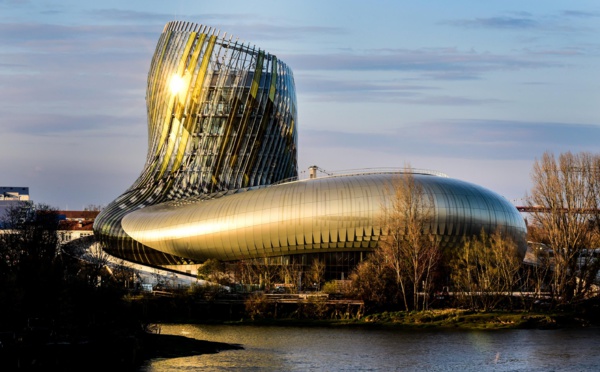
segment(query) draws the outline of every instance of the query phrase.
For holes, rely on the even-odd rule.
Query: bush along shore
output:
[[[356,301],[324,301],[307,298],[294,301],[284,300],[269,300],[262,296],[248,297],[244,300],[198,300],[170,298],[148,298],[137,303],[138,309],[149,316],[149,321],[157,323],[186,323],[209,324],[253,325],[312,326],[339,327],[337,326],[402,328],[409,329],[457,329],[487,330],[504,329],[544,329],[593,327],[600,325],[600,312],[595,301],[584,303],[577,307],[549,309],[525,310],[503,310],[483,311],[458,308],[444,308],[416,311],[366,311],[363,303]]]
[[[266,318],[244,319],[228,321],[203,320],[195,323],[217,323],[235,325],[286,326],[350,327],[378,328],[416,330],[488,330],[513,329],[547,329],[592,327],[600,325],[587,318],[575,313],[544,312],[498,311],[487,312],[458,309],[446,309],[444,310],[431,310],[414,312],[398,311],[377,313],[354,319],[324,319]]]

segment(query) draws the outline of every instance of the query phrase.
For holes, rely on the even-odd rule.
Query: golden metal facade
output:
[[[250,190],[243,190],[215,199],[165,203],[136,211],[123,218],[123,229],[137,241],[163,252],[200,261],[210,258],[228,261],[248,258],[343,251],[368,251],[374,248],[382,233],[380,225],[382,207],[391,201],[400,173],[378,173],[328,177],[291,182]],[[432,196],[433,203],[430,207],[435,217],[427,228],[441,238],[442,248],[455,247],[464,237],[479,234],[483,228],[488,234],[499,228],[515,239],[525,253],[525,224],[516,208],[500,196],[482,187],[454,179],[427,174],[413,174],[415,181],[422,185],[425,192]]]
[[[140,176],[130,188],[107,207],[96,219],[94,230],[108,251],[118,256],[141,262],[166,264],[180,263],[180,259],[148,248],[132,240],[121,228],[121,219],[133,210],[171,200],[177,200],[212,193],[272,183],[297,176],[297,137],[295,126],[297,120],[295,88],[291,70],[274,56],[252,46],[242,44],[227,35],[220,36],[213,28],[186,22],[171,22],[166,25],[161,35],[150,67],[146,94],[149,144],[145,166]]]
[[[135,183],[99,214],[94,225],[94,231],[108,252],[141,263],[160,265],[202,261],[209,258],[224,260],[338,252],[357,253],[372,250],[381,236],[380,214],[398,173],[362,174],[283,182],[297,177],[296,146],[296,99],[292,71],[274,56],[253,47],[243,45],[204,26],[182,22],[168,23],[159,40],[148,76],[147,97],[149,144],[145,167]],[[429,228],[439,236],[445,247],[457,246],[464,237],[501,228],[516,240],[524,251],[526,227],[517,209],[502,197],[479,186],[437,175],[415,173],[414,177],[433,198],[435,219]]]

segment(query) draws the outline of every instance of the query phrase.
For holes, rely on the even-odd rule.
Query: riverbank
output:
[[[156,358],[148,360],[138,371],[165,371],[169,370],[190,371],[199,369],[219,371],[229,370],[274,372],[303,370],[308,371],[332,370],[355,371],[461,371],[465,372],[496,371],[597,371],[600,360],[597,351],[600,338],[600,328],[529,330],[500,330],[488,331],[424,329],[418,330],[354,327],[328,327],[185,324],[161,324],[163,334],[182,335],[195,339],[243,345],[244,349],[184,358]]]
[[[600,323],[584,314],[572,312],[540,312],[518,311],[495,311],[487,312],[458,309],[442,309],[413,312],[402,311],[377,313],[354,319],[304,319],[282,318],[241,319],[236,321],[219,321],[199,322],[209,324],[248,325],[273,326],[305,326],[328,327],[358,327],[373,328],[422,329],[446,329],[483,330],[518,329],[539,329],[580,328],[598,326]]]
[[[448,308],[419,311],[390,311],[364,314],[361,306],[350,306],[346,304],[332,304],[313,302],[298,302],[288,303],[266,302],[249,303],[242,301],[217,302],[182,301],[175,298],[156,298],[139,301],[136,312],[147,314],[146,323],[181,323],[242,325],[289,326],[352,327],[387,327],[413,329],[437,328],[442,329],[477,329],[484,330],[507,329],[545,329],[590,327],[600,325],[600,303],[590,301],[569,308],[559,307],[551,309],[478,311],[458,308]]]
[[[496,340],[495,333],[501,338],[510,333],[496,331],[512,329],[530,329],[532,334],[540,335],[540,329],[552,336],[557,329],[568,329],[572,332],[593,330],[597,325],[579,314],[568,312],[540,312],[508,311],[478,312],[460,309],[442,309],[416,312],[384,312],[355,319],[314,319],[272,318],[229,320],[201,320],[158,324],[158,329],[164,328],[166,333],[174,333],[181,334],[184,329],[186,335],[204,340],[233,342],[237,344],[212,345],[208,342],[208,348],[195,351],[193,342],[180,336],[172,343],[167,335],[158,334],[153,337],[158,343],[156,348],[148,349],[145,356],[150,364],[159,359],[206,354],[212,351],[238,350],[245,349],[239,354],[227,354],[240,363],[244,363],[244,355],[253,355],[257,336],[247,337],[248,334],[260,335],[259,339],[268,335],[290,335],[292,345],[305,342],[298,340],[298,335],[318,334],[317,340],[344,335],[355,335],[348,339],[348,343],[360,335],[372,335],[377,338],[383,335],[402,335],[399,339],[411,339],[428,340],[432,334],[447,340],[461,334],[472,334],[474,330]],[[260,347],[261,352],[277,347],[267,342]],[[158,354],[152,355],[153,349]],[[499,353],[494,349],[494,356]],[[215,326],[219,331],[214,333]],[[217,357],[213,361],[222,360]]]
[[[589,312],[546,311],[542,312],[516,311],[500,311],[484,312],[459,309],[439,309],[413,312],[383,312],[350,319],[244,318],[237,320],[209,319],[195,316],[189,312],[187,317],[165,317],[144,331],[109,332],[105,329],[94,337],[67,342],[50,337],[40,337],[39,332],[35,338],[12,335],[13,344],[3,339],[3,346],[0,350],[0,364],[10,370],[46,370],[50,368],[58,368],[66,371],[77,370],[89,360],[96,360],[89,370],[104,370],[111,366],[117,366],[124,370],[133,370],[145,361],[153,359],[165,359],[216,353],[227,350],[244,350],[244,345],[201,340],[161,333],[161,325],[170,324],[226,325],[234,327],[254,326],[267,327],[300,327],[376,329],[396,329],[406,331],[482,330],[489,331],[508,329],[531,329],[588,328],[600,325],[595,314]]]

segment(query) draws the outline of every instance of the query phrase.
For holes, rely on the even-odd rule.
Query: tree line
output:
[[[358,266],[352,277],[355,294],[377,308],[388,308],[391,304],[407,310],[426,309],[441,296],[434,295],[451,291],[454,305],[485,310],[514,306],[529,307],[541,304],[552,307],[575,305],[598,295],[598,272],[600,268],[598,245],[600,238],[600,155],[585,152],[576,154],[568,152],[555,156],[547,151],[541,158],[535,160],[531,176],[533,188],[524,198],[530,211],[526,219],[529,245],[525,260],[514,241],[500,230],[490,233],[481,232],[478,236],[464,238],[461,247],[450,252],[440,249],[439,238],[430,230],[432,215],[432,198],[414,181],[409,168],[399,179],[384,210],[382,226],[387,234],[372,255]]]
[[[588,153],[563,153],[557,156],[547,151],[540,159],[535,160],[531,174],[533,188],[524,198],[530,211],[526,216],[528,248],[525,258],[514,241],[501,230],[489,232],[482,231],[476,236],[464,237],[459,247],[448,250],[441,249],[440,238],[431,228],[434,217],[433,198],[415,179],[409,165],[387,192],[389,198],[382,207],[381,225],[384,233],[377,247],[366,259],[359,263],[342,290],[339,282],[323,283],[324,264],[316,258],[308,268],[293,264],[283,264],[268,258],[240,261],[232,265],[210,261],[200,271],[202,278],[219,281],[224,284],[247,283],[270,291],[275,283],[289,283],[292,290],[317,286],[325,291],[363,300],[373,310],[425,310],[433,306],[458,306],[472,309],[489,310],[500,308],[532,308],[536,306],[554,307],[575,305],[598,295],[597,277],[600,265],[595,248],[599,246],[600,230],[600,155]]]

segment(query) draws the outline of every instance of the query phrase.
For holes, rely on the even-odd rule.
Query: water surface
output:
[[[276,327],[177,324],[173,325],[162,325],[162,333],[186,336],[202,340],[222,342],[241,345],[244,349],[223,351],[218,353],[179,358],[150,360],[142,367],[141,371],[231,371],[235,370],[254,371],[489,371],[600,371],[600,328],[569,330],[433,331],[409,331],[350,328]]]

